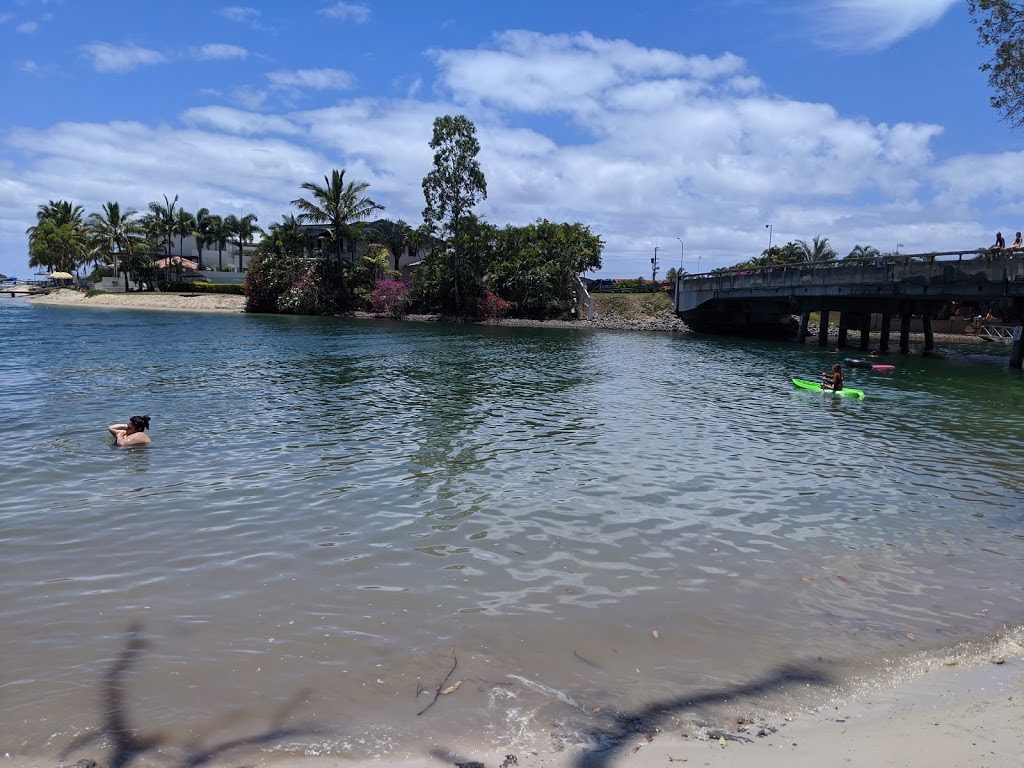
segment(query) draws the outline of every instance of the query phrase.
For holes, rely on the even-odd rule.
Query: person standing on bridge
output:
[[[1010,249],[1016,250],[1024,247],[1024,244],[1022,244],[1022,235],[1020,231],[1016,232],[1014,243],[1011,244]]]

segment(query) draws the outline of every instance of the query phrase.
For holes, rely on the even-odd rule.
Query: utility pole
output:
[[[654,255],[651,260],[652,268],[652,293],[656,288],[655,283],[658,270],[658,254],[659,246],[654,246]]]

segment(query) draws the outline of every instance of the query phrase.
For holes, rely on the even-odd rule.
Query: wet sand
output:
[[[716,768],[818,768],[822,766],[930,768],[941,765],[945,768],[1019,768],[1024,752],[1024,721],[1021,703],[1024,680],[1024,657],[1017,656],[971,668],[943,667],[851,704],[824,708],[810,714],[749,725],[735,724],[729,731],[700,740],[669,732],[627,734],[616,748],[598,753],[576,749],[536,752],[513,745],[498,746],[484,745],[471,736],[460,744],[423,744],[416,754],[390,754],[370,760],[353,760],[342,755],[320,756],[315,750],[289,755],[278,752],[254,752],[242,745],[205,764],[213,766],[249,765],[270,768],[452,768],[663,768],[685,763]],[[3,762],[11,768],[36,768],[43,765],[70,766],[81,760],[94,760],[102,768],[110,764],[111,753],[98,743],[79,746],[61,759],[44,760],[22,756],[0,744],[7,753]],[[135,768],[183,765],[172,752],[159,755],[142,751],[128,757]]]

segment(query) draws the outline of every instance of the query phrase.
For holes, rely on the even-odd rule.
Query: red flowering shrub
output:
[[[369,297],[369,301],[373,312],[391,317],[400,317],[405,314],[409,307],[411,283],[409,281],[383,278],[377,281]]]

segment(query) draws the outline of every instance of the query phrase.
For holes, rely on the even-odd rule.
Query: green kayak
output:
[[[792,382],[797,388],[831,394],[835,396],[842,396],[863,399],[865,396],[862,390],[845,387],[841,390],[837,392],[823,388],[820,383],[796,378],[792,378]]]

